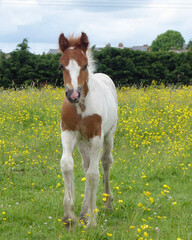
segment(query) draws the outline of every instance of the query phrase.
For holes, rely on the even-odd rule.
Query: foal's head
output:
[[[87,87],[88,75],[88,69],[87,71],[88,64],[88,60],[86,54],[87,49],[89,44],[88,38],[86,34],[82,32],[80,37],[76,38],[72,37],[68,38],[65,37],[63,33],[60,35],[59,40],[59,45],[61,52],[62,50],[62,55],[60,59],[60,68],[63,72],[64,83],[66,88],[66,96],[69,102],[74,103],[78,103],[81,95],[82,89],[83,88]]]

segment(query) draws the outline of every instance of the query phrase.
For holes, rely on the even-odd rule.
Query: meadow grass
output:
[[[62,176],[59,163],[62,152],[60,137],[60,110],[64,95],[64,90],[59,88],[53,89],[49,87],[41,90],[29,89],[20,91],[0,90],[0,240],[19,240],[28,239],[41,240],[45,239],[54,240],[60,239],[89,240],[109,239],[126,240],[147,240],[152,239],[167,240],[192,239],[192,197],[191,193],[192,177],[192,87],[185,87],[178,89],[150,87],[146,89],[125,88],[118,90],[119,118],[116,134],[113,154],[114,158],[114,163],[111,169],[111,185],[114,197],[114,212],[105,212],[103,207],[105,199],[103,195],[102,169],[100,164],[100,181],[97,194],[98,222],[97,228],[87,230],[84,224],[77,225],[73,232],[67,232],[61,220],[63,213],[63,197],[64,189]],[[82,163],[76,148],[74,154],[75,166],[74,170],[75,188],[75,213],[79,214],[83,197],[85,181],[83,171],[81,167]]]

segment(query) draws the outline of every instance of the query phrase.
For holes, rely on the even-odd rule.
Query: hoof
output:
[[[113,211],[113,207],[111,203],[106,203],[105,206],[105,210],[111,212]]]
[[[97,222],[95,218],[89,220],[88,221],[87,226],[86,224],[87,229],[96,227],[97,226]]]
[[[112,204],[113,198],[109,197],[108,197],[106,202],[105,203],[105,210],[109,211],[113,211],[113,207]]]
[[[71,217],[73,218],[63,216],[62,221],[63,222],[65,226],[68,231],[73,231],[77,222],[77,221],[76,217]]]

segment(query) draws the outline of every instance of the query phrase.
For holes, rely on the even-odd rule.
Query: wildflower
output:
[[[132,225],[128,228],[133,229],[136,227]]]
[[[177,204],[177,203],[176,201],[171,204],[175,205]]]
[[[142,207],[143,206],[142,203],[139,202],[138,205],[138,207]]]
[[[148,191],[144,191],[145,196],[150,196],[152,194]]]
[[[155,229],[156,232],[159,232],[160,230],[157,226]]]
[[[141,229],[144,230],[149,228],[149,226],[145,224],[143,225],[141,225]]]
[[[86,177],[84,177],[80,180],[83,182],[86,181]]]
[[[5,215],[6,213],[7,212],[2,212],[2,215]]]
[[[142,174],[141,178],[143,178],[143,179],[147,177],[143,171]]]
[[[154,199],[151,197],[149,197],[150,202],[153,203],[154,203]]]
[[[100,211],[96,208],[96,209],[93,210],[93,214],[97,213],[98,212]]]
[[[168,185],[164,184],[163,187],[168,189],[169,191],[170,189],[170,187]]]
[[[165,195],[164,191],[161,191],[161,194],[165,196]]]
[[[118,200],[118,203],[123,203],[123,200]]]
[[[83,225],[84,225],[84,221],[82,219],[80,220],[78,221]]]
[[[146,232],[144,232],[144,236],[147,237],[149,237],[149,234]]]
[[[110,237],[113,235],[111,233],[107,233],[107,236]]]
[[[109,194],[105,193],[101,195],[105,196],[103,197],[109,197]]]

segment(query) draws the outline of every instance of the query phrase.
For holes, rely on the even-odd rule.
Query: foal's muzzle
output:
[[[69,102],[72,103],[78,103],[81,95],[81,87],[77,87],[79,88],[77,89],[78,90],[70,89],[66,87],[66,96]]]

